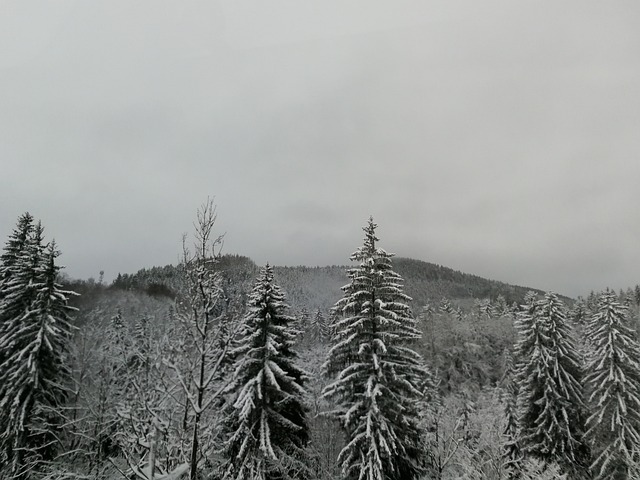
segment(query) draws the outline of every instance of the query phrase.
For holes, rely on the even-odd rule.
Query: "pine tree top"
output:
[[[5,251],[0,257],[0,263],[4,266],[14,257],[15,253],[21,251],[26,243],[34,227],[34,218],[27,212],[20,216],[16,227],[8,239],[3,250]]]

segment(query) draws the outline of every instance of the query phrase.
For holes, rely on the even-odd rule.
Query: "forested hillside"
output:
[[[379,248],[372,218],[365,228],[365,243],[354,252],[352,266],[308,267],[258,267],[249,257],[221,254],[213,232],[215,207],[207,202],[198,213],[196,238],[202,243],[177,266],[154,267],[118,277],[110,286],[99,280],[72,280],[60,275],[55,242],[46,242],[41,225],[25,213],[5,246],[0,269],[0,478],[50,480],[73,478],[163,480],[183,477],[234,480],[365,478],[369,480],[484,479],[633,479],[638,471],[634,452],[640,447],[640,345],[637,340],[640,287],[616,293],[607,291],[574,301],[552,294],[492,281],[425,262],[392,256]]]
[[[522,302],[527,291],[534,290],[542,294],[541,290],[511,285],[454,270],[443,266],[419,260],[399,257],[394,259],[395,270],[403,277],[406,292],[413,300],[409,303],[416,310],[425,305],[438,303],[444,298],[455,301],[479,299],[490,299],[495,300],[501,297],[509,304]],[[274,266],[275,277],[286,293],[289,303],[297,309],[305,308],[312,312],[318,309],[325,311],[331,309],[341,294],[341,288],[345,285],[348,266],[335,266]],[[180,278],[177,266],[168,265],[163,267],[155,267],[144,269],[132,274],[119,274],[109,288],[142,291],[154,295],[174,296],[180,290]],[[245,290],[257,273],[259,267],[248,257],[237,255],[223,255],[220,259],[220,269],[224,272],[225,284],[231,288],[238,288],[241,284]]]

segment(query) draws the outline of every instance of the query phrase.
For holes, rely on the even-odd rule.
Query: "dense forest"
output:
[[[595,293],[578,299],[485,279],[422,261],[396,257],[382,249],[373,218],[364,225],[364,240],[343,266],[305,267],[258,266],[248,257],[224,254],[215,230],[216,208],[210,201],[198,210],[193,241],[185,241],[181,264],[119,274],[110,285],[101,279],[77,280],[66,277],[56,262],[60,254],[56,243],[45,239],[43,226],[27,213],[20,217],[0,256],[0,478],[5,479],[308,479],[409,480],[428,479],[640,479],[640,345],[638,341],[639,288]]]
[[[509,305],[521,303],[527,292],[535,289],[511,285],[456,271],[446,267],[418,260],[398,257],[394,259],[394,269],[404,278],[404,290],[411,297],[410,304],[414,309],[446,298],[466,305],[475,299],[492,299],[499,302],[506,301]],[[303,266],[285,267],[274,266],[274,272],[279,283],[287,294],[288,303],[299,308],[330,310],[341,293],[341,288],[345,283],[348,266],[338,266],[314,267]],[[146,292],[151,295],[163,295],[174,297],[180,286],[180,273],[178,268],[171,265],[156,267],[141,270],[133,274],[119,274],[109,288]],[[228,285],[251,284],[259,268],[251,259],[238,255],[222,255],[218,260],[218,268],[223,271]],[[80,282],[75,288],[83,288],[85,282]],[[538,294],[544,292],[535,290]]]

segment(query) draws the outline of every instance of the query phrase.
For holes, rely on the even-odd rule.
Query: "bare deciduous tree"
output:
[[[198,466],[212,448],[211,442],[203,446],[203,414],[221,399],[223,388],[218,381],[229,360],[229,348],[241,324],[225,313],[221,283],[221,273],[215,268],[223,245],[223,235],[215,237],[213,232],[217,217],[216,207],[211,198],[198,209],[195,227],[195,243],[193,253],[187,246],[186,235],[183,239],[183,260],[182,267],[185,279],[185,286],[178,316],[181,321],[191,355],[179,365],[175,362],[167,361],[167,365],[172,368],[186,398],[185,409],[185,426],[190,413],[192,430],[189,460],[190,470],[190,479],[195,480],[197,476]],[[212,440],[214,430],[213,425],[207,425],[208,439]]]

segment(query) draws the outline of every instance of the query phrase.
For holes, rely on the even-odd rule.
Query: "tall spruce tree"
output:
[[[20,271],[24,268],[25,250],[33,229],[33,217],[27,212],[19,217],[16,227],[8,239],[0,257],[0,337],[9,320],[23,312],[24,302],[23,295],[16,295],[16,291],[23,292],[26,285],[23,277],[21,286],[16,280],[16,276],[22,276]],[[0,413],[0,478],[2,477],[3,465],[6,467],[10,462],[12,441],[3,432],[7,429],[9,420],[8,415]],[[6,356],[9,352],[0,348],[0,367],[4,364]]]
[[[505,365],[503,378],[501,382],[502,390],[500,396],[504,411],[503,450],[504,467],[506,472],[507,478],[512,479],[517,478],[522,466],[520,449],[518,441],[517,397],[518,393],[517,384],[514,377],[515,372],[515,368],[512,356],[509,350],[505,350],[504,355]]]
[[[637,466],[640,449],[640,347],[633,329],[629,327],[629,308],[620,302],[613,291],[606,291],[599,298],[597,310],[587,325],[587,333],[592,350],[588,364],[585,382],[590,393],[588,400],[590,407],[591,415],[587,420],[587,434],[594,452],[592,469],[597,479],[625,479],[638,478],[640,471]]]
[[[22,273],[25,263],[27,243],[33,231],[34,225],[34,218],[27,212],[19,217],[16,227],[8,239],[0,257],[0,332],[2,332],[2,326],[11,319],[16,317],[24,309],[24,305],[28,303],[25,297],[27,280]],[[0,349],[0,366],[3,362],[4,351]],[[18,281],[17,277],[21,277]]]
[[[309,325],[309,331],[308,335],[314,345],[325,341],[329,335],[329,329],[325,318],[320,308],[316,312],[312,318]]]
[[[279,286],[274,283],[273,268],[267,264],[262,270],[253,290],[249,304],[250,309],[244,319],[240,342],[232,353],[237,360],[233,380],[228,390],[233,396],[229,415],[226,420],[226,429],[232,432],[225,451],[228,460],[224,475],[225,479],[246,480],[306,479],[309,475],[304,458],[304,450],[308,441],[307,408],[304,402],[306,373],[296,365],[297,355],[293,348],[297,331],[293,329],[294,318],[286,314],[287,305]]]
[[[21,427],[17,429],[15,415],[9,411],[9,398],[5,398],[4,391],[10,384],[8,365],[13,356],[20,352],[21,345],[12,344],[9,334],[17,329],[23,316],[28,313],[35,296],[36,270],[31,265],[39,259],[39,253],[42,249],[42,229],[40,224],[36,226],[33,218],[29,213],[25,213],[18,220],[16,228],[7,241],[1,258],[0,271],[0,382],[6,381],[0,387],[0,461],[0,465],[4,465],[6,469],[11,468],[13,474],[17,475],[21,467],[25,442]],[[4,402],[7,406],[2,408]]]
[[[6,246],[2,264],[3,277],[0,301],[0,351],[4,353],[0,359],[0,447],[5,457],[6,466],[14,477],[19,478],[41,461],[51,459],[56,451],[56,433],[63,419],[60,407],[66,396],[70,378],[69,357],[72,329],[69,316],[74,309],[67,305],[68,296],[74,294],[63,290],[56,282],[61,268],[54,263],[59,254],[53,241],[48,247],[43,244],[43,229],[39,223],[29,229],[30,215],[26,214],[19,218],[17,232],[22,239],[22,248],[16,248],[16,234],[12,236]],[[26,238],[21,236],[26,231]]]
[[[588,449],[584,440],[584,405],[583,400],[581,360],[575,346],[567,323],[564,305],[554,293],[547,293],[543,299],[535,301],[532,295],[527,296],[526,303],[516,322],[518,337],[516,349],[518,395],[517,399],[519,431],[518,442],[524,455],[536,458],[550,463],[556,462],[574,479],[583,476],[588,463]]]
[[[332,413],[340,422],[346,435],[346,445],[337,457],[346,478],[364,480],[411,480],[419,478],[426,470],[423,433],[419,425],[418,403],[422,396],[421,383],[429,374],[420,356],[409,345],[420,338],[413,315],[407,303],[411,298],[403,293],[401,277],[392,270],[391,259],[393,255],[377,247],[376,226],[371,217],[363,229],[365,233],[364,244],[350,258],[360,264],[347,272],[351,282],[343,288],[344,296],[334,307],[343,315],[335,324],[334,344],[324,365],[329,375],[337,375],[336,379],[324,389],[324,396],[334,401],[338,406]]]

